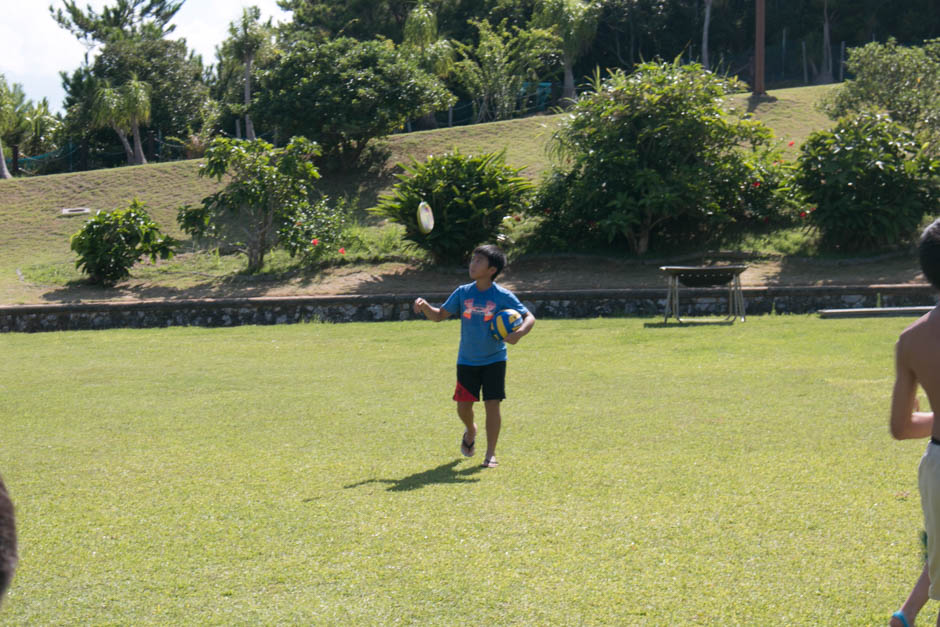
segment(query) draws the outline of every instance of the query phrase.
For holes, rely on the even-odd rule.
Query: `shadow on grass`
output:
[[[460,460],[455,461],[424,471],[420,472],[398,479],[370,479],[344,486],[345,490],[375,483],[388,484],[387,491],[410,491],[434,484],[473,483],[478,482],[478,478],[471,477],[482,470],[482,466],[476,465],[460,470],[456,468]]]

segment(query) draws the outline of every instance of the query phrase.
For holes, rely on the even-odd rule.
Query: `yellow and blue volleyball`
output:
[[[523,317],[517,310],[511,309],[506,309],[497,313],[491,320],[489,326],[490,331],[494,339],[499,340],[503,340],[511,333],[515,331],[522,325]]]

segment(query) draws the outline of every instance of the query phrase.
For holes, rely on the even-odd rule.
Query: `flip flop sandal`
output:
[[[466,431],[463,435],[460,440],[460,451],[463,456],[468,457],[472,457],[475,453],[475,440],[469,443],[465,441]]]
[[[498,461],[493,457],[488,457],[490,458],[485,458],[482,464],[482,468],[494,468],[498,467]]]

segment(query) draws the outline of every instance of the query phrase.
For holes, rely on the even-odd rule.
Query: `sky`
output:
[[[68,31],[60,27],[50,15],[49,6],[53,5],[57,9],[63,6],[62,0],[0,0],[0,40],[3,44],[3,52],[0,56],[0,74],[4,75],[8,84],[21,83],[28,100],[38,102],[47,97],[52,112],[61,112],[65,94],[61,86],[60,71],[72,72],[83,64],[86,48]],[[172,21],[177,27],[167,38],[174,39],[185,38],[189,48],[202,56],[205,65],[215,62],[215,48],[228,36],[228,25],[240,17],[243,7],[258,6],[265,21],[272,16],[274,23],[289,21],[290,14],[280,9],[274,0],[186,0]],[[106,0],[79,0],[78,7],[90,5],[96,10],[113,3]]]

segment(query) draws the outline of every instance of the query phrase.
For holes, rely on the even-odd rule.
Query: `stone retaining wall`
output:
[[[0,332],[26,332],[182,326],[224,327],[250,324],[259,325],[307,322],[397,321],[417,318],[411,309],[412,295],[349,296],[216,299],[29,305],[0,307]],[[775,313],[811,313],[822,309],[935,305],[937,295],[927,286],[895,285],[870,286],[744,287],[743,292],[748,315]],[[662,316],[666,301],[666,288],[658,289],[544,291],[516,292],[520,299],[540,318],[579,318],[625,316]],[[728,288],[680,288],[680,316],[724,315],[728,310]],[[448,294],[424,294],[430,302],[443,302]]]

